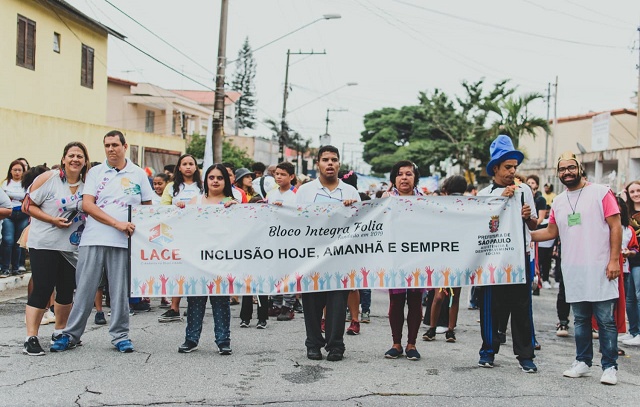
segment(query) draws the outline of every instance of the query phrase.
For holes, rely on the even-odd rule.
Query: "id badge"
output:
[[[568,226],[573,226],[580,225],[581,223],[581,217],[580,213],[574,213],[568,215]]]

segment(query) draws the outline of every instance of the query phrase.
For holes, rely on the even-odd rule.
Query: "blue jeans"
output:
[[[640,266],[632,267],[630,273],[625,273],[624,278],[626,298],[626,308],[629,325],[629,333],[635,336],[640,334],[640,301],[639,303],[640,295]]]
[[[360,289],[360,296],[361,312],[370,312],[371,300],[371,289]]]
[[[580,302],[570,304],[573,310],[574,316],[576,351],[576,360],[581,361],[590,366],[592,365],[593,355],[592,324],[592,315],[595,316],[598,326],[600,349],[602,356],[601,360],[602,370],[612,367],[617,368],[618,349],[617,348],[617,330],[614,318],[614,306],[617,299],[610,300],[595,302]]]
[[[12,266],[13,270],[17,270],[19,266],[25,266],[25,259],[22,253],[22,251],[17,241],[28,224],[29,216],[22,212],[17,210],[14,210],[9,218],[4,219],[2,222],[2,242],[0,246],[1,266],[2,270],[8,270],[10,265]]]
[[[208,298],[212,306],[214,326],[215,341],[219,348],[224,345],[230,346],[230,307],[229,296],[199,296],[195,297],[187,297],[187,314],[186,339],[198,344],[203,326],[203,321],[206,308],[207,298]]]

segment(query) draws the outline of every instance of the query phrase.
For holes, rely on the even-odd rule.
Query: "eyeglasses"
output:
[[[566,172],[575,172],[578,168],[578,166],[574,165],[569,165],[571,166],[564,167],[560,167],[557,169],[558,173],[558,174],[562,174]]]

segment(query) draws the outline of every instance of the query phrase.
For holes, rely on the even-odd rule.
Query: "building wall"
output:
[[[640,154],[640,147],[636,147],[637,121],[636,115],[628,113],[611,114],[608,147],[607,151],[597,152],[592,152],[592,118],[588,117],[574,120],[560,119],[555,129],[556,139],[554,148],[554,138],[551,134],[547,140],[544,131],[539,130],[535,138],[531,136],[525,136],[520,139],[519,149],[525,153],[525,159],[518,171],[526,175],[534,173],[540,176],[541,183],[552,183],[558,191],[563,189],[557,178],[555,170],[557,157],[564,151],[573,151],[582,161],[589,180],[609,185],[618,192],[629,181],[640,178],[640,165],[637,161]],[[584,147],[587,153],[580,153],[577,143]],[[547,151],[547,160],[545,166],[545,151]]]
[[[107,55],[107,34],[98,32],[78,22],[59,9],[51,10],[46,3],[41,4],[35,1],[13,0],[1,0],[0,5],[0,55],[0,108],[104,125],[106,121]],[[36,22],[35,71],[16,65],[17,23],[18,14]],[[83,43],[94,49],[94,84],[92,89],[81,86],[81,55]],[[61,34],[60,53],[53,52],[53,40],[54,32]]]
[[[9,140],[0,151],[0,169],[8,166],[11,161],[19,157],[24,157],[33,165],[46,163],[50,166],[59,162],[64,146],[70,141],[80,141],[87,146],[91,161],[104,161],[105,157],[102,141],[105,134],[114,128],[106,126],[50,117],[0,108],[0,132]],[[181,154],[185,152],[185,142],[180,138],[127,130],[122,130],[130,146],[138,146],[138,162],[141,166],[145,165],[142,155],[144,148],[159,149],[177,152]],[[131,152],[131,147],[128,151],[128,157]]]
[[[225,139],[242,149],[246,149],[248,156],[257,162],[261,162],[266,165],[277,164],[279,147],[277,142],[270,140],[256,137],[225,135]]]

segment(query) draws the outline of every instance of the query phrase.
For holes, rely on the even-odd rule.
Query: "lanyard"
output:
[[[567,199],[570,206],[572,210],[572,212],[574,215],[577,208],[577,205],[582,192],[586,184],[581,188],[575,203],[575,206],[572,205],[567,191]]]

